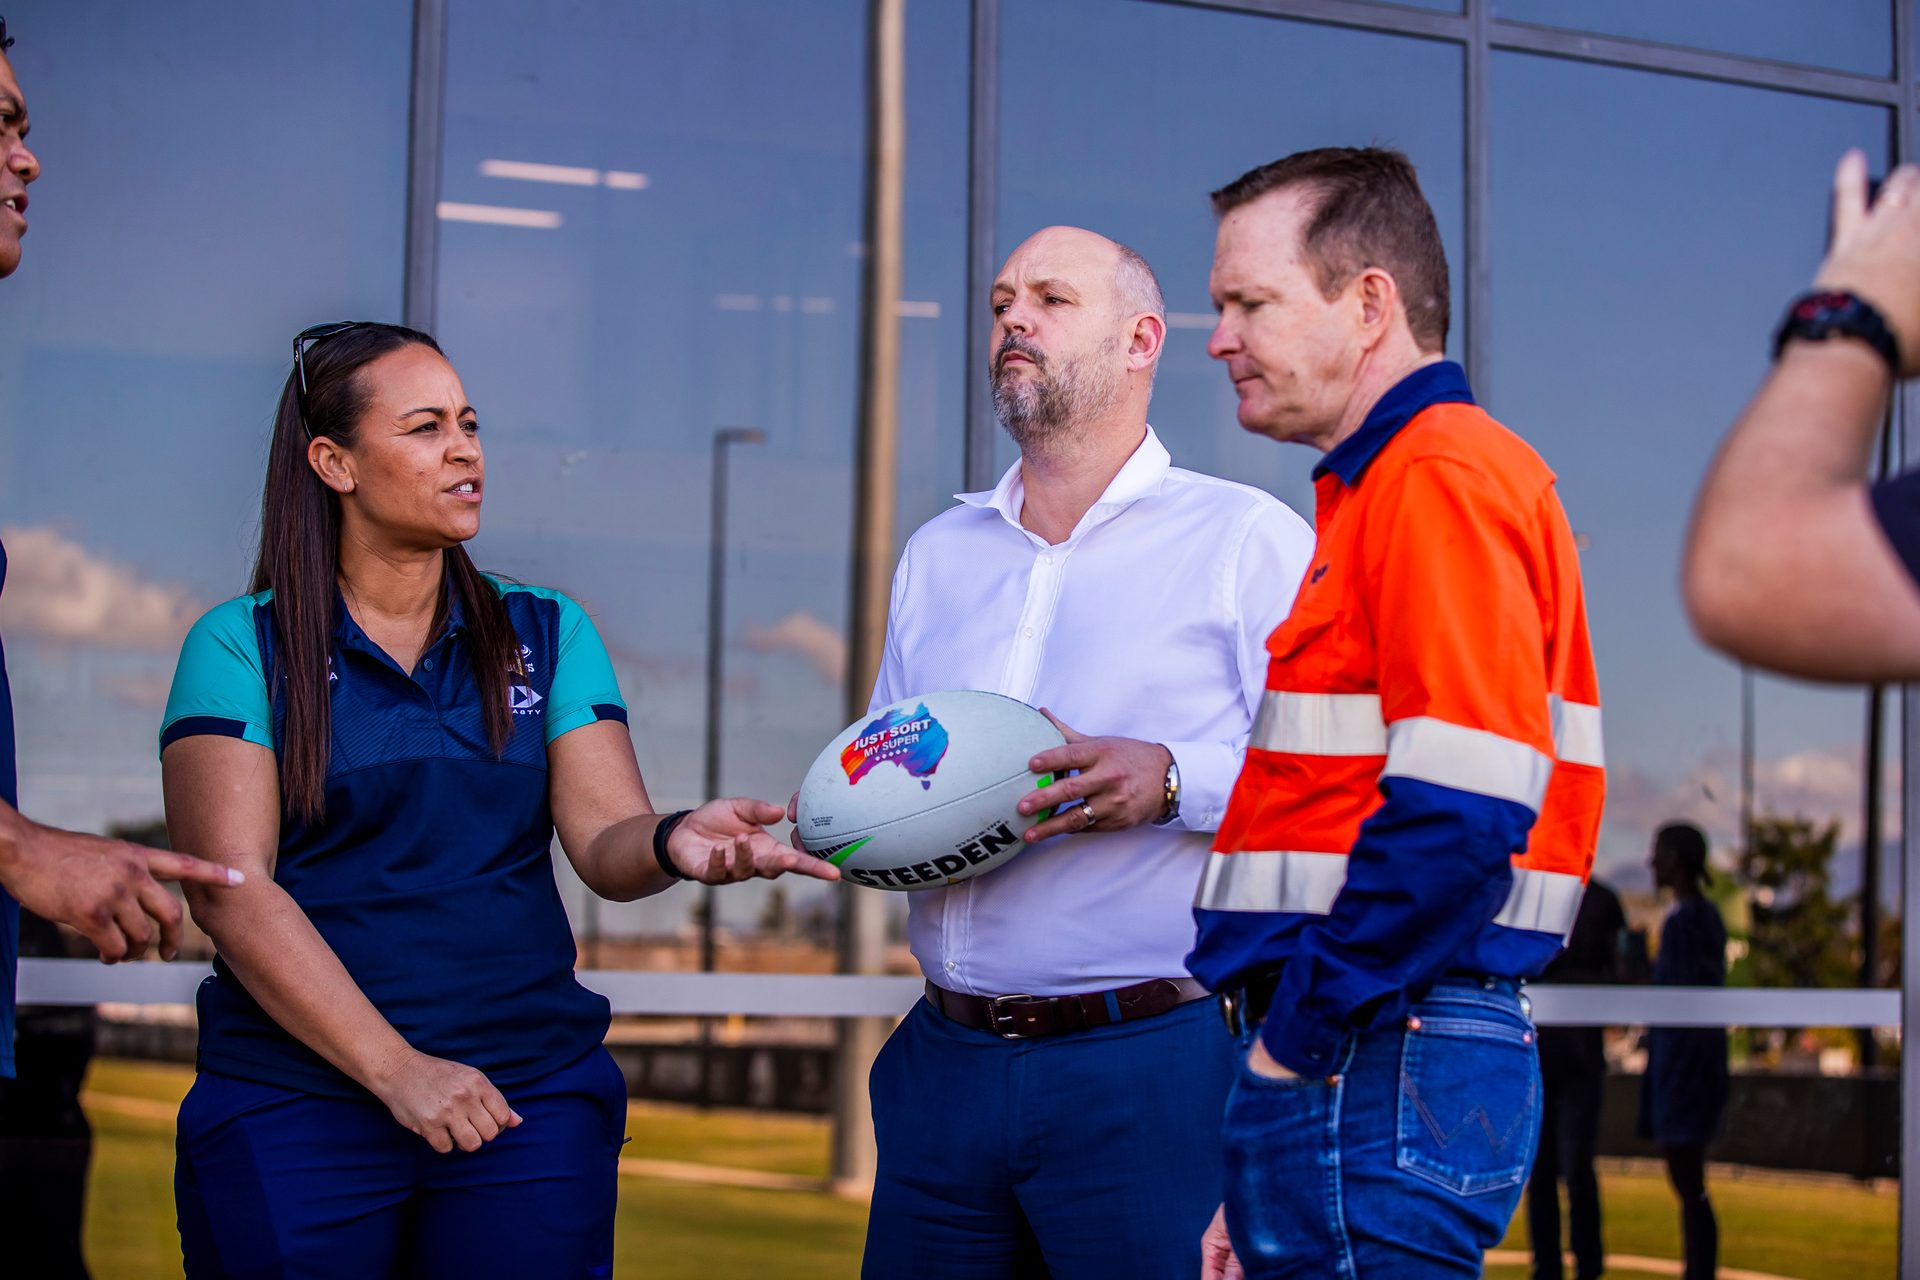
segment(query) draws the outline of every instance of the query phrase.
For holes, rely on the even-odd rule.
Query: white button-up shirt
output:
[[[991,493],[967,494],[910,538],[894,578],[886,649],[871,703],[873,710],[907,697],[951,689],[987,690],[1045,708],[1088,736],[1116,735],[1165,744],[1182,780],[1179,818],[1166,826],[1054,837],[974,880],[910,894],[910,942],[927,978],[949,989],[976,994],[1068,994],[1181,975],[1195,935],[1190,906],[1216,828],[1240,768],[1267,674],[1266,638],[1286,615],[1313,552],[1313,532],[1299,516],[1263,490],[1172,467],[1152,429],[1063,544],[1052,545],[1022,526],[1023,484],[1018,462]]]

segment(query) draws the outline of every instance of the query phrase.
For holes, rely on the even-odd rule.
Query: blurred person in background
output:
[[[1647,1032],[1648,1060],[1642,1082],[1637,1134],[1660,1145],[1674,1192],[1679,1200],[1684,1249],[1684,1280],[1712,1280],[1717,1266],[1717,1223],[1706,1185],[1706,1150],[1719,1133],[1729,1095],[1728,1042],[1724,1027],[1653,1027]],[[1706,836],[1695,824],[1681,822],[1665,825],[1655,834],[1651,862],[1657,888],[1671,892],[1674,903],[1662,923],[1652,982],[1672,986],[1725,986],[1727,933],[1718,910],[1702,891],[1709,882]]]
[[[1527,1191],[1529,1235],[1533,1256],[1533,1280],[1561,1280],[1563,1269],[1559,1183],[1566,1183],[1568,1242],[1575,1261],[1575,1280],[1596,1280],[1604,1271],[1600,1193],[1594,1165],[1607,1066],[1603,1026],[1543,1026],[1537,1032],[1543,1093],[1540,1137]],[[1590,879],[1565,950],[1543,970],[1538,981],[1554,984],[1609,984],[1625,981],[1628,951],[1627,922],[1617,893],[1597,879]]]
[[[691,878],[717,884],[794,870],[832,880],[838,870],[766,835],[782,808],[752,799],[717,800],[673,815],[654,812],[639,770],[614,669],[589,616],[564,594],[481,575],[462,545],[478,533],[486,476],[477,417],[454,370],[429,335],[393,325],[353,322],[319,326],[299,334],[271,440],[253,592],[211,609],[186,637],[160,735],[169,832],[249,873],[241,889],[190,895],[194,914],[218,947],[214,974],[199,989],[199,1073],[179,1112],[175,1190],[187,1276],[334,1276],[582,1280],[611,1272],[617,1157],[625,1136],[626,1081],[603,1046],[609,1003],[574,978],[575,945],[551,866],[554,834],[583,883],[603,897],[631,901]]]

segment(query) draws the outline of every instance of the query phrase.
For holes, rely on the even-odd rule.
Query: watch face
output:
[[[1817,324],[1840,318],[1858,308],[1857,300],[1845,293],[1816,293],[1801,299],[1793,309],[1793,319],[1803,324]]]

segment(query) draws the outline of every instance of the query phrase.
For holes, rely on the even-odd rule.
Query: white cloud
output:
[[[0,529],[8,550],[9,568],[5,591],[0,596],[0,630],[9,635],[31,635],[46,640],[86,643],[109,648],[172,653],[205,606],[180,587],[144,581],[133,569],[96,555],[48,525]]]
[[[1609,770],[1606,821],[1617,859],[1643,860],[1653,832],[1669,821],[1692,821],[1706,831],[1715,850],[1729,859],[1739,847],[1739,760],[1736,752],[1720,751],[1707,755],[1678,780],[1667,780],[1630,767]],[[1856,848],[1862,832],[1862,750],[1856,746],[1804,751],[1754,761],[1754,816],[1803,817],[1818,824],[1839,821],[1841,850]],[[1885,762],[1882,834],[1887,841],[1899,837],[1900,821],[1898,761]]]
[[[749,624],[744,631],[744,641],[747,647],[757,652],[794,652],[806,659],[826,683],[837,685],[844,680],[847,661],[847,644],[841,633],[829,624],[804,611],[790,614],[766,628]]]

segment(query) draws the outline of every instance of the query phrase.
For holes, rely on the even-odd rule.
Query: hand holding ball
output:
[[[1025,847],[1021,835],[1035,820],[1018,812],[1019,800],[1053,781],[1028,769],[1030,757],[1065,743],[1065,738],[1043,714],[1014,699],[976,691],[951,691],[905,699],[845,728],[810,767],[797,799],[796,830],[803,849],[837,866],[852,883],[890,890],[917,890],[957,883],[1003,864]]]

